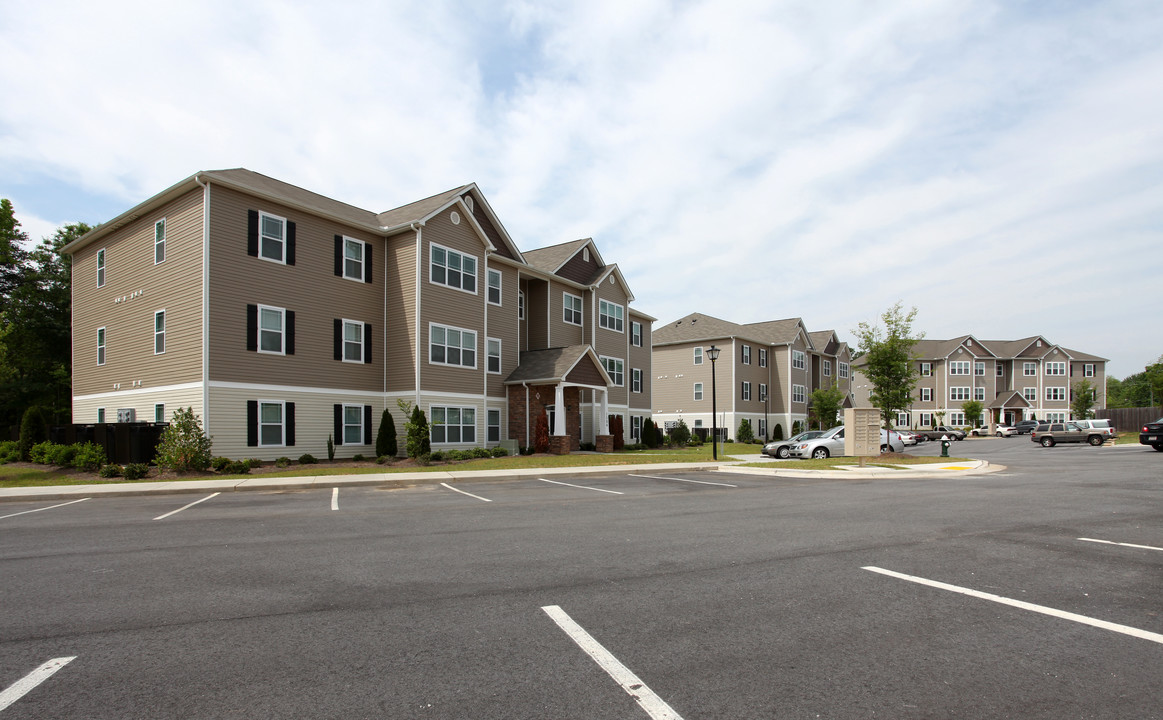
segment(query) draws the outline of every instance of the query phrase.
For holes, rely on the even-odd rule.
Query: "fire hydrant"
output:
[[[950,441],[948,436],[943,435],[941,439],[941,443],[942,447],[941,456],[945,458],[949,457],[949,453]]]

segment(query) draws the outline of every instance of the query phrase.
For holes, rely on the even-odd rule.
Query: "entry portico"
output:
[[[613,441],[609,428],[609,387],[612,381],[589,344],[521,352],[519,365],[506,380],[509,411],[509,437],[520,439],[524,447],[532,447],[535,442],[536,419],[545,413],[550,430],[550,451],[556,454],[566,454],[579,448],[583,440],[582,405],[587,404],[590,417],[590,428],[595,446],[601,452],[612,452]]]

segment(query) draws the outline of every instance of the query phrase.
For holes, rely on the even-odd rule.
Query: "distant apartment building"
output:
[[[914,347],[917,383],[910,406],[898,410],[897,427],[925,428],[938,424],[961,426],[977,424],[978,418],[966,418],[961,406],[970,399],[982,402],[988,416],[981,420],[1010,424],[1025,419],[1060,421],[1071,419],[1070,407],[1075,385],[1082,380],[1090,381],[1096,409],[1105,407],[1105,358],[1060,346],[1039,335],[1010,341],[977,340],[971,334],[948,340],[920,340]],[[857,405],[868,406],[871,387],[857,360],[853,394]]]
[[[432,449],[530,445],[537,414],[550,417],[555,450],[565,452],[587,442],[609,446],[609,417],[621,414],[628,441],[651,414],[652,358],[649,340],[654,318],[631,307],[633,295],[617,265],[606,263],[590,238],[522,253],[474,183],[381,213],[364,210],[245,169],[198,172],[86,234],[64,249],[73,256],[73,422],[168,421],[177,407],[192,407],[204,422],[218,455],[267,459],[324,453],[330,435],[340,457],[374,454],[374,438],[383,409],[391,410],[402,442],[403,422],[397,399],[422,407],[432,425]]]
[[[807,427],[811,392],[835,383],[848,400],[851,390],[851,351],[832,330],[810,332],[800,317],[742,325],[695,312],[675,321],[658,325],[653,335],[654,415],[657,425],[666,428],[682,420],[691,428],[722,428],[721,435],[734,439],[742,420],[747,419],[757,437],[775,437],[777,424],[784,438],[789,436],[795,423]],[[712,424],[712,369],[707,350],[713,345],[721,351],[715,366],[715,420]]]

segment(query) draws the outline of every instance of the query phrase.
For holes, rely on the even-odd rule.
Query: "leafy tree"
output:
[[[20,227],[20,222],[15,218],[14,207],[9,199],[0,199],[0,314],[5,310],[8,302],[17,288],[21,285],[28,266],[28,252],[22,245],[28,242],[28,236]]]
[[[965,416],[966,423],[974,427],[978,427],[984,407],[983,402],[976,400],[970,400],[962,403],[961,408]]]
[[[198,416],[193,413],[192,407],[176,409],[170,424],[164,429],[157,449],[155,461],[158,466],[171,469],[177,472],[202,471],[210,467],[212,456],[212,439],[206,434]]]
[[[1152,407],[1163,404],[1163,355],[1156,362],[1146,366],[1142,372],[1132,374],[1121,380],[1108,376],[1106,390],[1106,406],[1111,408]]]
[[[1092,410],[1095,404],[1094,391],[1094,385],[1088,380],[1084,379],[1072,385],[1072,393],[1070,405],[1073,418],[1080,419],[1090,419],[1093,415]]]
[[[750,444],[754,442],[755,438],[751,425],[748,419],[744,418],[741,422],[736,433],[737,442]]]
[[[680,446],[685,446],[690,440],[691,434],[689,429],[684,420],[680,419],[676,425],[670,432],[670,441],[674,444]]]
[[[837,424],[837,417],[842,409],[845,393],[839,389],[838,382],[834,380],[830,386],[819,388],[811,393],[809,401],[810,408],[820,423],[820,429],[825,430],[829,429]]]
[[[377,457],[395,457],[398,451],[397,436],[393,416],[386,407],[383,412],[376,440],[376,451]]]
[[[858,351],[864,366],[861,370],[873,385],[870,401],[880,411],[885,428],[891,428],[898,409],[907,407],[917,380],[917,371],[914,363],[913,346],[924,335],[913,336],[912,325],[917,313],[916,307],[905,313],[898,302],[880,316],[885,328],[862,321],[854,333],[859,340]]]

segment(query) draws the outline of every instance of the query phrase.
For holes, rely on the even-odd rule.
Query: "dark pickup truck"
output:
[[[959,441],[964,439],[966,435],[964,431],[945,426],[938,426],[934,429],[930,430],[917,430],[916,435],[920,438],[924,438],[927,440],[940,440],[946,436],[950,439]]]

